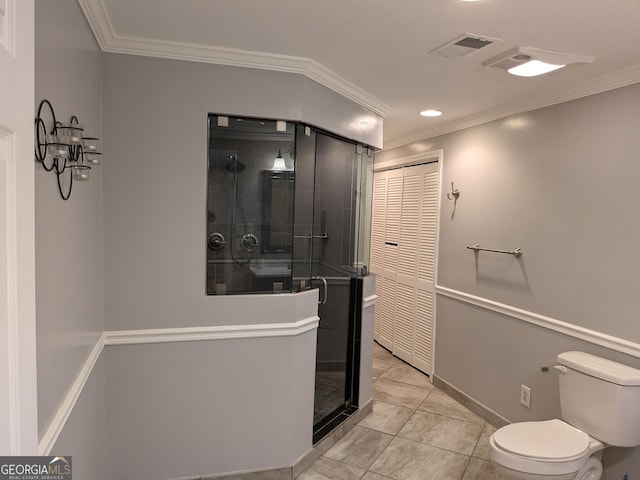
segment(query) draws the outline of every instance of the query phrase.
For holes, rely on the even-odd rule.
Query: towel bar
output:
[[[473,252],[484,251],[513,255],[514,257],[518,258],[523,254],[522,249],[518,248],[511,250],[502,250],[485,248],[481,247],[477,243],[465,248],[475,251]]]

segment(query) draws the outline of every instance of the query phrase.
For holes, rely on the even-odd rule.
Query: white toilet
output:
[[[607,446],[632,447],[640,445],[640,370],[586,353],[573,351],[559,354],[557,358],[560,365],[553,368],[560,370],[559,388],[562,420],[557,419],[545,421],[513,423],[499,429],[490,437],[490,459],[497,470],[507,479],[520,480],[599,480],[602,474],[601,451]]]

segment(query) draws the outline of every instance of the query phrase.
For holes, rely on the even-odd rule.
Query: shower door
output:
[[[210,114],[209,119],[209,152],[207,212],[207,294],[212,295],[293,293],[319,287],[319,293],[314,415],[314,443],[349,415],[357,405],[359,354],[359,313],[361,309],[360,277],[364,270],[362,259],[368,259],[370,199],[361,194],[371,187],[373,152],[357,144],[303,124],[281,121]]]
[[[358,270],[356,261],[357,229],[357,210],[358,157],[356,145],[325,133],[301,126],[296,137],[296,220],[294,224],[294,262],[298,265],[300,278],[305,277],[312,287],[319,288],[319,313],[320,320],[317,343],[314,418],[314,442],[344,419],[357,400],[354,396],[357,384],[355,349],[356,310],[360,307],[356,301]],[[297,264],[296,259],[305,260]]]

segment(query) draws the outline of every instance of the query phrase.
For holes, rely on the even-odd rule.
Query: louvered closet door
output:
[[[372,216],[372,237],[370,267],[372,273],[377,274],[376,293],[379,298],[375,308],[374,335],[377,341],[387,348],[392,349],[394,342],[396,294],[396,281],[397,255],[400,227],[400,221],[402,182],[402,173],[393,170],[375,174]]]
[[[416,280],[416,311],[415,328],[414,357],[411,363],[418,368],[426,372],[430,372],[432,368],[433,334],[433,310],[435,285],[436,244],[438,201],[438,163],[425,165],[421,173],[422,179],[422,193],[420,215],[418,268]]]
[[[422,176],[419,167],[411,167],[403,169],[402,188],[402,205],[399,214],[400,226],[400,235],[398,247],[396,310],[396,324],[393,353],[400,358],[410,363],[413,359],[416,310],[417,261],[419,257],[419,229],[422,189]]]
[[[379,297],[376,314],[375,338],[397,356],[429,374],[432,367],[433,308],[438,189],[438,163],[432,163],[376,173],[374,177],[374,209],[371,268],[378,276],[376,292]]]

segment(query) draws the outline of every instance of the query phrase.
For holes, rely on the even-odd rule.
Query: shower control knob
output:
[[[259,243],[258,239],[255,235],[250,233],[247,233],[242,236],[240,243],[242,248],[247,252],[252,252],[259,247]]]
[[[217,232],[213,232],[208,237],[208,247],[213,250],[219,250],[223,248],[227,243],[225,238],[222,233]]]

